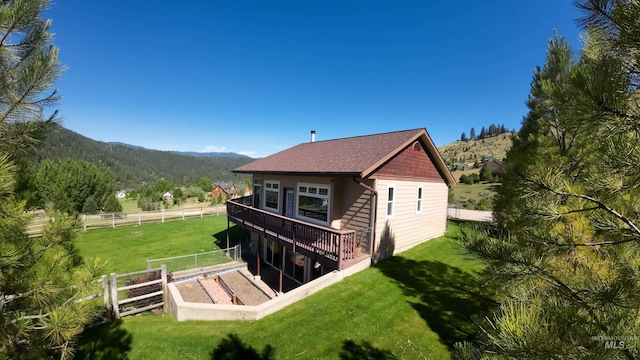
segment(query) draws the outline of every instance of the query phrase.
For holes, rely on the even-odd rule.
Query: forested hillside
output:
[[[223,156],[219,157],[199,157],[179,155],[168,151],[151,150],[133,146],[95,141],[65,128],[59,127],[56,131],[52,132],[44,142],[37,152],[37,162],[47,159],[58,161],[67,157],[109,167],[116,177],[117,186],[121,188],[129,187],[138,188],[145,183],[150,184],[162,178],[181,184],[196,182],[201,177],[206,177],[216,181],[237,180],[230,170],[254,160],[252,158],[240,156],[236,157]]]

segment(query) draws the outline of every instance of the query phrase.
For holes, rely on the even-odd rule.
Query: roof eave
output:
[[[300,176],[340,176],[349,177],[356,176],[361,177],[362,173],[360,172],[313,172],[291,171],[275,171],[253,170],[232,170],[232,173],[254,174],[267,175],[277,175]]]

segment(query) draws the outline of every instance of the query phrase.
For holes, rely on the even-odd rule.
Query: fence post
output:
[[[139,211],[138,214],[138,225],[141,225],[141,211]]]
[[[167,282],[167,274],[166,265],[162,263],[161,268],[162,289],[163,293],[163,303],[164,303],[163,307],[163,311],[166,313],[168,309],[168,305]]]
[[[161,222],[164,223],[165,215],[164,217],[165,213],[164,215],[164,209],[160,210],[162,211],[162,218]]]
[[[182,209],[182,219],[184,222],[185,218],[185,211],[183,207]]]
[[[200,215],[202,219],[203,217],[203,207],[201,206],[200,211]]]
[[[109,298],[109,284],[108,280],[107,275],[102,275],[102,283],[103,301],[109,320],[112,316],[112,313]]]
[[[197,268],[198,267],[198,263],[197,260],[198,254],[196,254],[198,253],[194,254],[194,268]]]
[[[118,289],[116,273],[111,273],[110,275],[111,279],[110,283],[111,289],[111,297],[113,313],[115,318],[117,319],[121,318],[120,317],[118,298],[118,294],[117,287]]]
[[[85,233],[87,230],[86,218],[86,214],[83,214],[83,229]]]

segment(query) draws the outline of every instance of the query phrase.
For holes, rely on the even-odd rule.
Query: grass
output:
[[[123,209],[122,212],[125,213],[132,213],[140,211],[140,209],[138,205],[137,199],[131,199],[125,198],[123,199],[119,199],[120,204],[121,204]]]
[[[199,321],[178,322],[168,315],[158,316],[148,314],[126,318],[120,321],[88,330],[81,340],[77,359],[209,359],[213,350],[218,355],[231,353],[251,346],[259,351],[268,347],[273,349],[274,359],[392,359],[448,359],[454,342],[474,337],[475,328],[472,324],[473,316],[488,309],[492,304],[487,288],[477,281],[475,273],[481,267],[479,263],[463,256],[455,239],[458,233],[457,226],[453,222],[447,235],[427,242],[354,275],[282,310],[258,321],[203,322]],[[216,230],[209,227],[209,233]],[[225,228],[217,227],[218,232]]]
[[[74,243],[84,258],[99,258],[106,262],[105,275],[112,272],[123,273],[146,269],[146,260],[198,253],[211,251],[226,247],[226,236],[227,220],[226,216],[207,216],[209,217],[190,219],[183,221],[178,220],[165,223],[123,227],[112,229],[98,229],[80,233]],[[235,226],[233,231],[240,231]]]
[[[497,183],[478,183],[470,185],[461,183],[459,183],[453,188],[454,199],[451,203],[460,205],[464,208],[475,209],[475,205],[481,200],[484,199],[488,201],[489,209],[492,208],[493,198],[496,193],[496,187],[501,185]]]
[[[506,153],[512,147],[511,133],[507,133],[483,139],[479,139],[471,140],[466,142],[458,141],[439,147],[438,149],[444,159],[464,159],[465,162],[472,163],[476,160],[480,160],[483,155],[492,155],[496,160],[501,160],[506,157]]]

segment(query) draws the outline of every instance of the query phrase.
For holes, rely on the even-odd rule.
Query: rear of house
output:
[[[253,178],[252,196],[227,202],[229,220],[251,231],[251,250],[261,262],[282,270],[285,275],[298,282],[304,283],[335,269],[341,270],[363,260],[384,258],[442,234],[446,231],[446,223],[448,188],[455,185],[455,181],[425,129],[417,129],[387,133],[304,143],[235,169],[236,173],[252,174]]]

